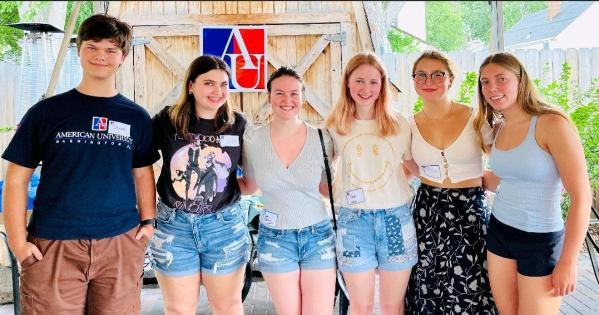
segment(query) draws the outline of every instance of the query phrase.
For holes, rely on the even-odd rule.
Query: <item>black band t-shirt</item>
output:
[[[235,113],[235,122],[233,126],[224,132],[218,133],[213,119],[197,119],[194,115],[190,115],[190,125],[189,129],[191,141],[178,134],[169,117],[169,107],[166,107],[154,117],[155,143],[163,158],[163,163],[161,173],[157,183],[157,192],[162,201],[169,207],[190,213],[199,214],[208,214],[213,213],[239,200],[240,192],[236,177],[237,166],[241,160],[242,137],[246,124],[245,118],[240,113]]]

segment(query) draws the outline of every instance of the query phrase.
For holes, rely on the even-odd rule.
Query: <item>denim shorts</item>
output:
[[[417,244],[414,223],[411,214],[410,208],[407,204],[396,208],[372,210],[341,208],[338,222],[337,241],[336,249],[339,269],[343,272],[364,272],[375,268],[388,271],[397,271],[410,268],[417,263]]]
[[[561,254],[564,238],[564,230],[555,232],[541,233],[527,232],[503,223],[491,215],[487,235],[487,250],[496,255],[506,258],[516,260],[517,272],[522,275],[532,277],[537,277],[546,276],[552,274],[554,268]]]
[[[335,268],[335,237],[332,226],[329,220],[325,220],[310,226],[299,229],[273,229],[260,224],[257,244],[258,260],[260,271],[274,273],[281,273],[294,271],[299,269],[306,270],[329,269]]]
[[[224,275],[235,271],[248,262],[250,253],[250,241],[248,229],[243,220],[240,205],[236,203],[214,213],[201,215],[188,213],[170,208],[159,201],[157,208],[157,227],[150,243],[150,254],[153,268],[164,275],[171,276],[183,276],[195,274],[199,272],[215,275]]]

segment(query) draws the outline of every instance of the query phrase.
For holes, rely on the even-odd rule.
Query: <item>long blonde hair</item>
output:
[[[364,64],[370,65],[376,68],[381,75],[381,88],[379,96],[374,104],[374,117],[378,126],[378,135],[382,137],[399,134],[399,120],[388,103],[389,91],[388,78],[382,62],[376,54],[369,52],[363,52],[355,55],[349,60],[345,68],[341,84],[342,87],[340,99],[336,103],[328,117],[326,123],[327,128],[335,128],[336,132],[341,135],[346,135],[351,132],[352,122],[355,118],[356,106],[354,101],[351,96],[348,86],[349,77],[355,69]]]
[[[482,129],[484,124],[487,123],[491,126],[502,120],[502,116],[500,112],[494,110],[486,100],[482,92],[482,85],[480,79],[483,68],[490,64],[495,64],[515,74],[519,81],[516,103],[527,113],[531,115],[537,116],[545,114],[555,114],[561,116],[571,123],[571,119],[562,111],[558,108],[544,101],[541,97],[535,85],[527,73],[525,68],[517,57],[507,52],[500,52],[488,56],[481,64],[479,71],[479,80],[477,84],[479,110],[474,122],[474,127],[477,133],[477,138],[482,139]]]
[[[192,140],[189,131],[190,115],[195,114],[195,99],[193,94],[189,93],[189,87],[199,75],[206,73],[212,70],[224,70],[230,79],[230,71],[226,63],[220,58],[206,55],[198,57],[191,63],[187,71],[183,82],[181,94],[175,104],[170,108],[169,113],[170,119],[178,134],[190,141]],[[235,122],[235,112],[227,100],[218,110],[214,120],[217,133],[221,133],[232,127]]]

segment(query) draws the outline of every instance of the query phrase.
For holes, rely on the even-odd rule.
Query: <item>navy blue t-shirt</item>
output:
[[[141,107],[120,94],[110,98],[87,96],[74,89],[41,101],[28,110],[21,122],[13,138],[2,157],[7,160],[24,167],[35,168],[42,162],[41,176],[33,206],[33,213],[28,226],[28,232],[37,237],[57,240],[80,239],[98,239],[119,235],[135,227],[139,222],[132,169],[151,165],[160,157],[152,145],[153,137],[152,122],[148,113]]]

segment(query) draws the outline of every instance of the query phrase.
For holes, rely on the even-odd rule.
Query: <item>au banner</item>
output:
[[[229,86],[231,92],[249,92],[264,91],[266,87],[267,73],[267,38],[265,26],[202,26],[200,30],[200,55],[211,55],[219,57],[225,61],[229,66],[231,70],[231,76]]]

